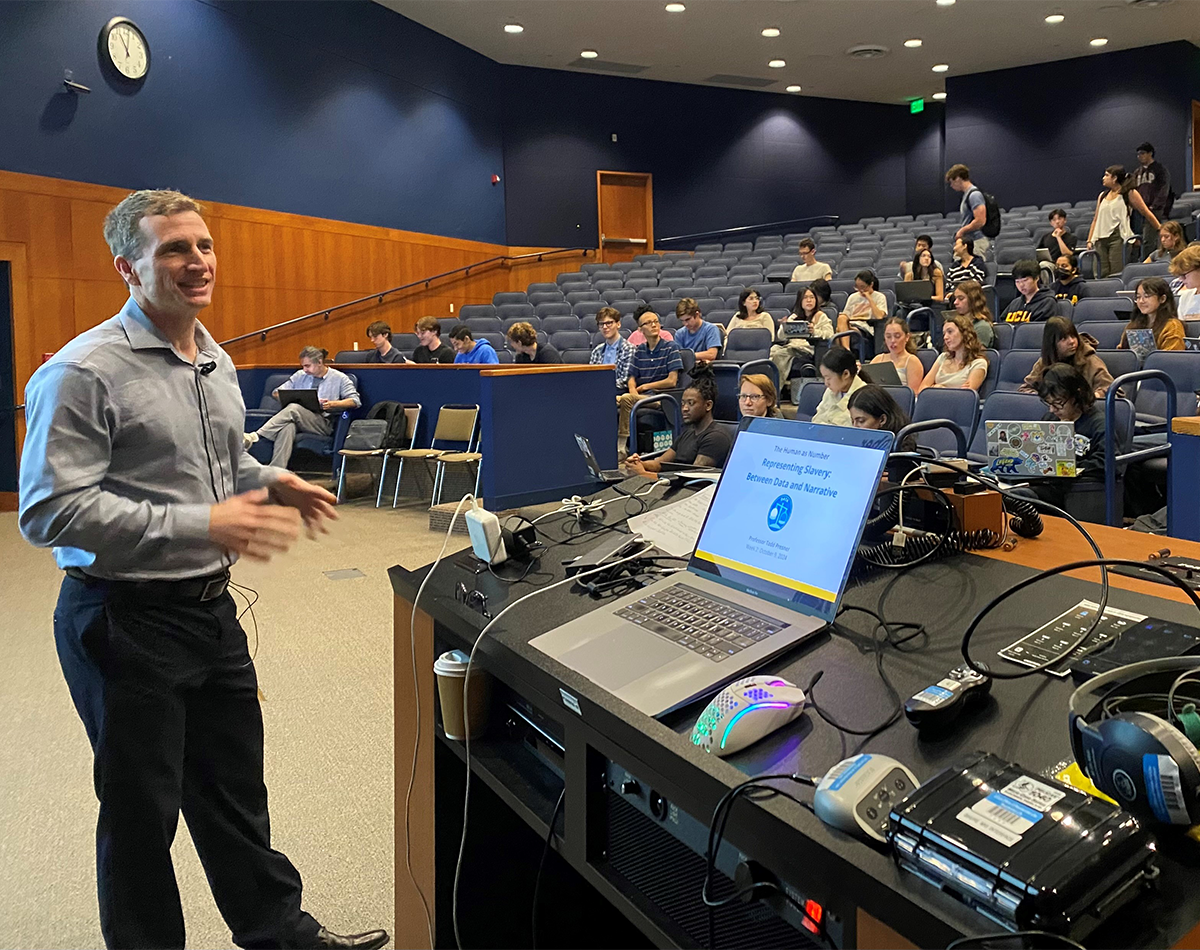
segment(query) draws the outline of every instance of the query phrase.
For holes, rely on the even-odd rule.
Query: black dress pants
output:
[[[183,948],[186,933],[170,850],[182,810],[218,907],[238,946],[249,948],[314,946],[318,923],[301,909],[302,879],[286,856],[271,848],[266,786],[263,777],[263,728],[256,676],[230,594],[204,602],[151,595],[129,584],[84,580],[65,577],[54,617],[56,644],[61,666],[94,752],[94,784],[99,803],[97,831],[97,871],[101,929],[108,948]]]

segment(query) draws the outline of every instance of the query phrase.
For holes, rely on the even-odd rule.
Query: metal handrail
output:
[[[942,430],[950,431],[954,438],[958,452],[958,458],[966,459],[967,453],[967,445],[966,436],[959,425],[952,420],[944,418],[939,418],[910,423],[898,432],[895,439],[896,451],[903,451],[900,447],[902,441],[907,437],[923,431]],[[938,456],[935,450],[934,457]]]
[[[654,239],[656,245],[722,235],[731,235],[742,233],[760,231],[808,222],[827,221],[834,224],[840,221],[840,215],[814,215],[755,225],[740,226],[666,237]]]
[[[259,337],[265,341],[268,333],[319,316],[327,320],[332,313],[373,300],[383,303],[385,296],[422,285],[427,289],[433,281],[459,274],[468,275],[472,270],[499,262],[509,262],[535,258],[539,261],[550,255],[581,252],[583,257],[595,252],[595,248],[578,246],[520,255],[500,255],[368,295],[328,308],[323,309],[219,342],[221,347],[254,337]]]
[[[1118,465],[1158,457],[1167,457],[1167,535],[1173,535],[1173,514],[1170,502],[1173,495],[1174,466],[1170,463],[1171,449],[1169,439],[1162,444],[1118,455],[1115,444],[1116,438],[1114,410],[1122,384],[1149,379],[1157,379],[1163,382],[1167,398],[1167,426],[1169,431],[1171,420],[1176,416],[1177,390],[1174,382],[1165,371],[1156,369],[1144,369],[1120,376],[1111,383],[1105,398],[1105,468],[1106,524],[1120,528],[1120,520],[1117,514],[1116,482]],[[1136,407],[1130,421],[1131,428],[1136,424]],[[1131,442],[1134,434],[1132,430],[1129,434]]]

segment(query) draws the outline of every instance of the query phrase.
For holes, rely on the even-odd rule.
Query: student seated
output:
[[[375,348],[368,354],[365,363],[403,363],[407,361],[403,354],[391,345],[392,333],[390,326],[383,322],[377,321],[372,323],[367,327],[366,334]]]
[[[684,297],[676,305],[676,314],[682,324],[682,328],[675,333],[674,340],[681,348],[693,351],[697,362],[711,362],[718,358],[722,344],[721,328],[716,324],[704,321],[699,306],[694,298]]]
[[[1073,305],[1078,302],[1080,289],[1085,282],[1078,274],[1077,265],[1077,260],[1074,254],[1062,254],[1056,260],[1055,267],[1056,279],[1050,289],[1051,296],[1059,300],[1069,300]]]
[[[563,360],[559,351],[549,343],[539,344],[537,334],[532,325],[526,322],[517,322],[510,326],[506,335],[511,348],[516,352],[514,363],[552,364],[561,364]]]
[[[825,385],[826,391],[812,419],[812,423],[850,427],[852,423],[848,408],[849,397],[865,385],[858,375],[858,364],[856,358],[847,350],[841,347],[830,347],[821,359],[820,372]]]
[[[1106,365],[1096,352],[1097,340],[1089,335],[1080,333],[1072,321],[1064,317],[1054,317],[1046,322],[1042,340],[1041,355],[1019,388],[1019,392],[1036,393],[1043,375],[1048,368],[1058,365],[1072,365],[1088,382],[1096,399],[1103,399],[1113,379]]]
[[[769,377],[763,374],[746,374],[741,377],[738,397],[740,414],[744,417],[781,417],[776,389]]]
[[[932,388],[967,388],[978,391],[985,379],[988,371],[988,364],[971,321],[958,313],[948,317],[942,327],[944,350],[937,358],[922,383],[921,390]]]
[[[596,324],[604,340],[592,349],[589,359],[589,365],[611,365],[615,367],[617,395],[628,391],[628,377],[634,351],[634,347],[620,335],[621,316],[619,311],[611,307],[603,307],[596,314]]]
[[[981,259],[974,255],[974,242],[970,239],[956,238],[954,246],[954,254],[955,262],[945,274],[946,300],[950,299],[953,289],[963,282],[969,280],[975,281],[982,285],[986,282],[986,270]]]
[[[636,474],[653,478],[666,465],[675,464],[702,467],[722,467],[733,443],[723,426],[715,425],[712,412],[717,396],[716,385],[711,376],[705,375],[694,381],[683,392],[680,405],[684,425],[680,434],[672,446],[655,459],[643,460],[636,454],[628,456],[625,463]]]
[[[1104,447],[1106,424],[1104,412],[1096,403],[1092,385],[1072,364],[1060,362],[1048,368],[1039,382],[1037,393],[1049,410],[1043,421],[1074,422],[1075,428],[1076,475],[1073,479],[1065,477],[1031,482],[1029,488],[1041,499],[1062,508],[1067,494],[1077,481],[1102,481],[1104,477]]]
[[[1018,295],[1008,306],[1003,315],[1003,322],[1016,323],[1037,322],[1046,320],[1055,315],[1056,311],[1054,296],[1048,291],[1040,288],[1040,268],[1037,262],[1032,260],[1023,260],[1015,263],[1012,272]]]
[[[833,325],[830,313],[837,314],[829,304],[829,283],[824,280],[817,280],[798,292],[792,313],[779,324],[775,344],[770,348],[769,357],[778,369],[781,385],[786,385],[796,359],[811,364],[815,349],[809,339],[787,338],[784,327],[786,323],[807,322],[810,339],[827,340],[833,336]]]
[[[632,409],[638,400],[676,387],[683,369],[679,345],[662,337],[658,314],[648,309],[640,315],[639,328],[646,340],[635,349],[630,366],[626,392],[617,396],[618,420],[618,434],[623,445],[629,434],[629,422]]]
[[[646,338],[640,327],[640,323],[642,315],[649,312],[655,312],[652,304],[643,302],[638,304],[635,308],[632,315],[634,320],[638,323],[638,328],[633,331],[628,338],[629,343],[635,348],[646,342]],[[660,321],[659,336],[662,340],[673,341],[673,333],[668,329],[661,327]]]
[[[832,270],[829,265],[816,260],[815,245],[811,238],[801,238],[798,247],[798,252],[801,263],[794,268],[791,277],[791,282],[810,282],[817,279],[832,280]]]
[[[942,268],[934,262],[932,251],[928,249],[924,249],[917,252],[904,277],[904,282],[929,281],[933,286],[933,293],[930,301],[944,299],[944,274]]]
[[[454,361],[457,364],[498,364],[498,357],[491,343],[486,339],[475,340],[470,329],[465,325],[457,325],[451,334],[451,340],[456,353]]]
[[[980,284],[974,281],[968,280],[956,287],[950,296],[954,311],[970,320],[982,347],[986,349],[995,344],[995,333],[992,314]]]
[[[923,365],[916,354],[917,348],[906,319],[899,316],[892,316],[885,325],[884,336],[886,351],[874,357],[870,362],[874,364],[889,362],[893,364],[902,383],[909,387],[915,394],[919,392],[924,373]]]
[[[762,299],[759,293],[752,288],[747,288],[740,294],[738,310],[727,326],[727,334],[735,329],[748,328],[760,328],[767,329],[773,338],[775,333],[775,327],[773,319],[770,314],[761,309]]]
[[[1136,312],[1130,320],[1117,345],[1119,349],[1132,349],[1137,355],[1140,362],[1144,362],[1149,353],[1155,350],[1184,350],[1185,327],[1178,317],[1174,296],[1166,281],[1159,277],[1150,277],[1139,281],[1135,295]],[[1150,331],[1132,333],[1130,331]]]
[[[1074,256],[1076,250],[1077,240],[1076,235],[1068,228],[1066,212],[1059,207],[1049,212],[1048,218],[1051,229],[1041,237],[1038,247],[1043,248],[1049,252],[1051,259],[1056,260],[1060,257],[1066,255]]]
[[[849,296],[845,309],[839,316],[837,322],[837,332],[841,333],[854,326],[861,330],[869,341],[874,339],[872,325],[867,321],[884,319],[887,315],[887,300],[884,294],[878,290],[878,279],[871,269],[864,269],[855,276],[855,292]],[[844,348],[849,348],[850,337],[840,337],[838,343]]]
[[[886,430],[898,435],[901,430],[912,422],[885,387],[868,383],[855,391],[849,398],[848,409],[853,427],[863,429]],[[886,470],[886,480],[898,481],[920,463],[910,459],[889,460]],[[919,449],[915,436],[909,435],[893,446],[893,452],[915,452]]]
[[[923,250],[928,250],[932,252],[933,238],[927,234],[920,234],[915,239],[914,245],[913,258],[918,258]],[[912,263],[910,259],[900,262],[898,276],[902,279],[908,279],[908,275],[911,271]],[[934,264],[938,270],[945,270],[940,262],[934,259]]]
[[[244,433],[244,444],[247,449],[261,438],[273,442],[271,465],[285,469],[290,459],[297,433],[309,433],[327,437],[334,433],[334,420],[343,411],[361,406],[361,398],[352,380],[342,372],[326,365],[328,350],[308,345],[300,353],[301,369],[295,373],[274,392],[273,396],[278,400],[280,390],[317,390],[322,412],[318,414],[296,403],[284,407],[254,432]]]
[[[440,338],[442,327],[436,317],[426,316],[419,319],[416,324],[416,333],[419,343],[412,356],[412,361],[421,364],[436,363],[449,364],[455,362],[455,352],[450,346],[442,342]]]
[[[1158,234],[1159,240],[1159,246],[1157,250],[1151,252],[1145,259],[1144,263],[1168,263],[1187,246],[1187,240],[1180,222],[1176,220],[1162,221]]]
[[[1187,247],[1172,259],[1169,271],[1180,284],[1179,295],[1177,303],[1178,316],[1183,319],[1200,319],[1200,243],[1194,243]]]

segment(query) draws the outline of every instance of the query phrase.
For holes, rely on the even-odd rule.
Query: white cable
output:
[[[416,703],[415,736],[409,782],[405,800],[404,822],[405,834],[405,862],[410,879],[420,898],[424,911],[431,950],[435,947],[430,907],[413,871],[411,860],[411,827],[410,823],[411,801],[414,788],[421,733],[421,709],[419,695],[419,683],[415,639],[415,620],[421,595],[445,555],[454,525],[464,503],[470,499],[474,505],[475,497],[469,491],[459,502],[451,518],[442,547],[435,561],[420,585],[412,604],[410,622],[410,641],[412,657],[413,693]]]
[[[572,575],[555,583],[535,589],[507,605],[483,627],[472,646],[464,678],[464,720],[466,777],[465,781],[462,832],[453,885],[452,917],[455,939],[459,950],[463,948],[459,930],[458,902],[459,884],[464,857],[467,832],[471,767],[469,709],[470,705],[468,701],[470,677],[476,652],[480,643],[492,626],[514,607],[530,598],[563,585],[572,583],[581,578],[643,557],[645,552],[639,552]]]
[[[914,466],[901,480],[899,494],[898,527],[901,535],[905,534],[903,514],[903,507],[904,489],[909,479],[917,472],[921,471],[920,466]]]
[[[581,519],[583,515],[598,511],[611,504],[643,497],[651,492],[661,484],[669,484],[669,480],[661,479],[655,479],[647,488],[642,491],[630,494],[621,494],[616,497],[602,501],[594,502],[586,502],[578,495],[562,499],[560,508],[543,514],[533,519],[529,524],[535,524],[544,519],[558,514],[574,514],[577,520]]]

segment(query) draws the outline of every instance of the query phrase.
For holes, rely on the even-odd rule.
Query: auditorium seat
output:
[[[719,243],[706,243],[696,245],[695,250],[696,253],[714,252],[723,252],[723,245]]]
[[[576,283],[584,283],[590,286],[591,282],[591,278],[588,273],[581,271],[573,271],[556,274],[555,282],[562,290],[562,285]]]
[[[614,278],[598,278],[592,282],[592,289],[602,294],[606,291],[623,289],[624,285],[624,279]]]
[[[560,354],[564,363],[571,364],[587,365],[590,361],[591,348],[568,348],[570,349],[560,350]]]
[[[1200,352],[1188,351],[1153,351],[1147,357],[1142,368],[1164,370],[1173,382],[1177,393],[1176,416],[1192,416],[1196,414],[1197,404],[1197,392],[1200,388]],[[1166,396],[1161,383],[1156,380],[1144,380],[1139,384],[1135,404],[1138,420],[1142,421],[1156,417],[1161,418],[1166,416]]]
[[[638,298],[647,302],[670,298],[672,294],[669,288],[655,285],[638,289],[637,294]]]
[[[597,262],[582,264],[579,271],[591,277],[612,270],[612,265],[608,263]]]
[[[1138,282],[1144,278],[1158,276],[1170,281],[1169,264],[1165,263],[1129,263],[1123,269],[1121,275],[1125,290],[1135,290]]]
[[[700,298],[708,295],[708,289],[706,286],[693,284],[686,286],[674,287],[673,292],[676,296],[681,298],[685,297]]]
[[[392,338],[392,344],[395,348],[400,350],[406,357],[410,357],[414,350],[420,345],[420,341],[415,333],[395,333]]]
[[[724,245],[724,252],[727,254],[735,254],[739,255],[752,252],[753,248],[752,242],[746,241],[736,241],[734,242],[729,242]]]
[[[669,266],[659,271],[659,276],[660,284],[663,279],[672,278],[685,278],[690,280],[693,275],[693,270],[689,267]]]
[[[739,363],[768,358],[772,340],[770,331],[763,328],[738,328],[728,333],[723,354],[723,360]]]
[[[1140,369],[1140,363],[1135,353],[1127,349],[1097,349],[1097,354],[1105,364],[1110,374],[1115,378],[1119,376],[1134,372]],[[1133,392],[1126,392],[1126,396],[1131,396]]]
[[[1002,268],[1011,270],[1012,265],[1021,260],[1036,260],[1036,249],[1031,245],[1026,244],[1014,245],[1006,244],[998,245],[998,249],[994,257],[997,264]],[[1023,240],[1028,240],[1027,234]]]
[[[730,297],[735,298],[735,306],[737,297],[741,294],[744,289],[744,285],[740,283],[731,283],[717,286],[710,289],[710,296],[717,297],[727,301]]]
[[[1011,349],[1003,354],[1001,362],[999,376],[996,386],[996,391],[1016,392],[1040,357],[1040,350],[1034,349]]]
[[[1083,281],[1078,291],[1079,298],[1118,297],[1119,292],[1125,289],[1123,277],[1109,277],[1107,278],[1097,278]],[[1123,298],[1128,300],[1130,310],[1133,305],[1132,298]]]
[[[765,297],[763,303],[765,308],[769,310],[783,309],[790,313],[791,308],[795,301],[795,294],[775,293]]]
[[[549,302],[536,305],[535,309],[537,316],[543,320],[548,317],[571,314],[571,305],[566,303],[565,300],[561,302]]]
[[[572,305],[585,301],[597,301],[601,300],[600,293],[594,290],[589,290],[585,291],[575,291],[565,294],[565,301]]]
[[[565,296],[571,293],[587,292],[593,289],[590,283],[578,281],[566,282],[560,285],[561,289]]]
[[[660,260],[663,258],[658,253],[650,252],[651,253],[646,253],[635,255],[633,259],[636,263],[643,265],[647,264],[649,262]]]
[[[352,363],[359,364],[368,362],[370,354],[375,351],[373,347],[371,349],[363,350],[348,350],[338,351],[334,357],[333,362],[338,364],[345,363]]]
[[[1090,296],[1081,298],[1073,305],[1073,318],[1077,326],[1084,323],[1127,319],[1132,316],[1134,301],[1127,297]]]
[[[640,265],[633,261],[623,261],[612,264],[612,269],[627,277],[630,271],[640,269]]]
[[[564,330],[553,332],[548,331],[551,345],[561,352],[572,349],[580,349],[586,351],[590,349],[590,337],[588,333],[582,330]]]
[[[496,308],[491,304],[472,304],[470,305],[464,305],[459,308],[458,316],[460,320],[464,321],[472,317],[497,317]]]
[[[492,302],[496,307],[509,304],[523,304],[528,303],[527,294],[523,292],[499,292],[494,294]]]
[[[526,289],[527,296],[537,293],[561,293],[560,289],[557,283],[549,282],[535,282],[528,285]],[[529,302],[533,302],[531,298]]]
[[[1014,332],[1014,324],[1003,323],[993,325],[993,329],[995,336],[995,348],[1002,353],[1013,348]]]
[[[1026,212],[1035,212],[1039,210],[1038,205],[1021,205],[1019,206],[1015,206],[1007,210],[1007,214],[1013,215],[1014,214],[1022,214]]]
[[[723,309],[717,308],[704,313],[706,321],[718,324],[722,326],[727,326],[736,313],[734,309]]]
[[[548,334],[553,335],[554,333],[568,331],[579,331],[581,328],[581,321],[577,316],[571,315],[564,316],[554,316],[543,319],[541,325],[541,330]]]
[[[1037,395],[1012,392],[994,392],[983,404],[973,438],[969,444],[968,457],[976,461],[986,461],[986,422],[991,421],[1041,421],[1046,414],[1046,406]],[[918,398],[918,412],[921,406]]]
[[[979,395],[970,389],[951,389],[934,387],[922,391],[917,397],[912,417],[913,422],[922,422],[938,419],[947,419],[956,425],[963,435],[965,443],[970,444],[979,411]],[[933,430],[916,434],[918,446],[936,451],[939,455],[957,455],[957,444],[952,433],[942,430]]]
[[[1044,333],[1045,322],[1029,322],[1031,323],[1013,324],[1014,330],[1011,349],[1015,350],[1030,349],[1040,349]]]
[[[540,317],[535,315],[518,318],[512,317],[501,320],[502,330],[506,334],[510,327],[515,324],[521,322],[529,324],[536,331],[542,330],[542,323]]]
[[[564,302],[564,296],[560,291],[556,290],[552,292],[535,292],[528,294],[528,301],[536,310],[538,306],[544,303],[559,303]]]
[[[595,315],[605,304],[602,300],[583,300],[572,305],[572,315],[581,319],[593,319]]]
[[[712,311],[724,309],[724,301],[722,298],[707,296],[698,296],[694,298],[699,308],[704,319],[709,320],[708,316]]]
[[[500,305],[496,307],[496,315],[502,319],[515,317],[522,318],[530,317],[535,315],[535,310],[533,306],[527,303],[513,303]]]
[[[1079,328],[1081,333],[1088,333],[1098,341],[1097,349],[1110,350],[1115,350],[1127,325],[1127,321],[1089,321],[1083,327]]]
[[[790,384],[795,394],[793,401],[797,407],[795,417],[796,421],[810,422],[820,404],[826,390],[822,381],[805,378],[795,378]]]
[[[637,299],[637,292],[634,288],[616,288],[602,292],[600,296],[603,301],[609,304],[616,306],[622,301],[633,301]]]

